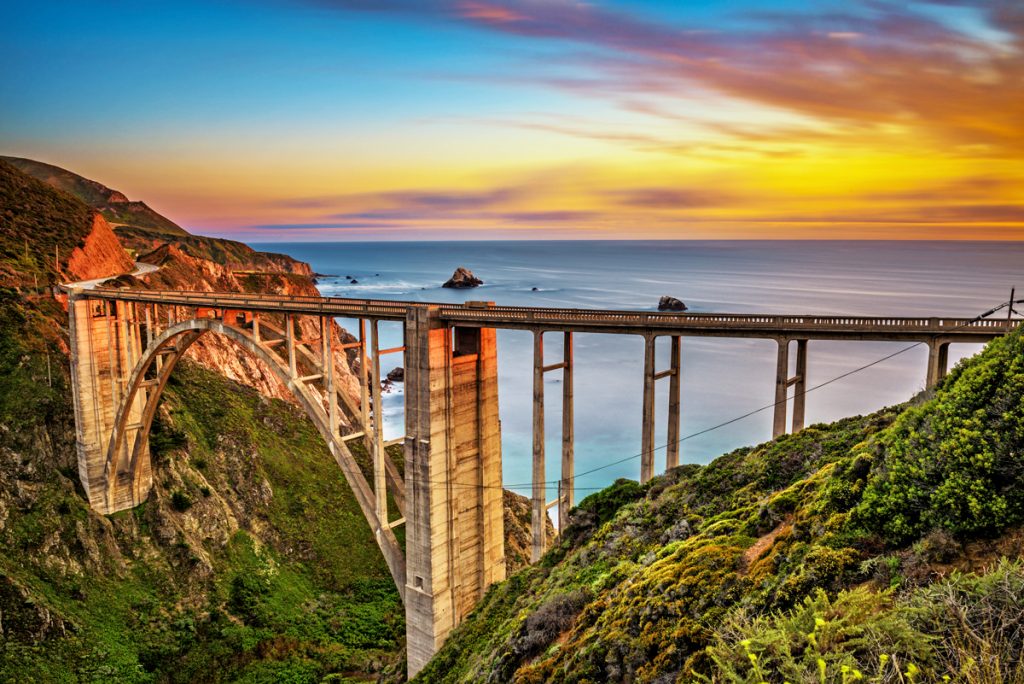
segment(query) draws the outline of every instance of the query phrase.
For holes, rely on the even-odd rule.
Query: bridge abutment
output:
[[[489,585],[505,578],[500,426],[498,414],[496,332],[488,328],[452,328],[440,321],[434,307],[411,307],[406,320],[406,499],[407,515],[406,548],[407,575],[405,597],[407,628],[407,655],[409,676],[419,671],[442,644],[450,631],[471,611]]]
[[[98,513],[107,514],[137,506],[151,487],[152,475],[149,465],[148,443],[140,444],[146,455],[133,473],[129,467],[132,456],[128,445],[133,444],[142,422],[144,399],[138,395],[122,409],[126,414],[125,438],[113,462],[108,462],[108,451],[127,383],[135,362],[142,355],[139,321],[129,316],[131,303],[79,298],[72,293],[69,300],[71,375],[76,421],[76,443],[80,478],[91,505]]]

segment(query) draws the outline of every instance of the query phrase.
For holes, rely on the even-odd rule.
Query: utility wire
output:
[[[793,398],[805,395],[882,363],[927,343],[923,340],[915,343],[806,389],[800,393],[794,393]],[[722,428],[740,421],[779,405],[787,403],[792,397],[786,398],[763,406],[680,438],[678,444]],[[417,484],[442,484],[455,487],[462,487],[478,489],[525,489],[533,487],[534,482],[496,485],[485,485],[473,483],[461,483],[446,481],[414,480]],[[1024,299],[1005,302],[988,310],[957,326],[950,328],[948,333],[967,327],[1004,309],[1018,303],[1024,303]],[[574,474],[569,480],[575,481],[580,478],[642,457],[646,452],[641,452]],[[545,490],[558,486],[563,479],[541,481],[545,486]],[[577,491],[599,491],[607,487],[573,487]],[[651,452],[667,449],[669,443],[652,448]]]

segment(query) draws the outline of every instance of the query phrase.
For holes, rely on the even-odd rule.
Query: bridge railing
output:
[[[494,325],[611,327],[714,329],[888,331],[935,333],[966,331],[998,333],[1020,324],[1020,319],[1013,319],[1008,326],[1006,319],[977,319],[934,317],[876,317],[662,312],[538,307],[461,305],[437,303],[295,295],[259,294],[228,292],[165,291],[96,288],[83,293],[89,297],[166,304],[262,310],[314,314],[403,320],[411,307],[429,306],[436,307],[442,320],[455,324],[459,322]]]
[[[106,288],[96,288],[83,293],[89,297],[162,304],[264,310],[314,314],[334,314],[340,316],[356,314],[403,320],[409,308],[409,303],[379,300],[347,299],[305,295],[254,295],[249,293],[135,290]]]
[[[1006,330],[1006,319],[980,319],[921,317],[863,317],[741,314],[674,313],[603,310],[559,309],[520,307],[492,307],[485,309],[442,306],[441,317],[449,321],[565,325],[573,324],[607,326],[663,327],[677,325],[688,328],[735,328],[739,327],[785,329],[848,329],[920,331],[989,330]]]

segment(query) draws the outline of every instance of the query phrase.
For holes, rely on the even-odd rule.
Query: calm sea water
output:
[[[324,295],[441,302],[490,299],[498,304],[655,310],[660,295],[677,296],[696,312],[874,315],[939,315],[972,317],[1008,299],[1011,286],[1024,293],[1024,243],[792,242],[535,242],[306,243],[261,245],[262,249],[283,252],[310,263],[318,273],[333,274],[319,283]],[[576,469],[578,473],[639,454],[643,351],[642,339],[629,336],[582,334],[576,336]],[[769,340],[683,338],[683,436],[693,433],[773,402],[776,344]],[[924,387],[927,348],[922,346],[807,395],[807,424],[868,412],[906,400]],[[531,453],[532,335],[524,330],[499,332],[500,403],[505,483],[523,494],[529,492]],[[808,380],[813,386],[909,345],[905,343],[810,342]],[[736,423],[683,442],[681,452],[684,462],[704,463],[736,447],[769,439],[773,412],[766,410]],[[559,373],[549,373],[546,382],[548,481],[558,478],[561,418]],[[576,485],[581,496],[620,477],[639,477],[639,457],[581,477]],[[448,290],[440,287],[458,265],[469,268],[486,283],[476,290]],[[401,389],[385,398],[387,437],[403,433]],[[658,397],[658,445],[665,444],[666,382]],[[546,335],[546,364],[560,361],[561,335]],[[380,324],[386,346],[401,345],[400,324]],[[950,364],[980,349],[975,345],[952,345]],[[668,339],[659,340],[659,369],[667,365]],[[385,356],[384,371],[401,364],[400,355]],[[664,450],[659,450],[656,464],[663,469]]]

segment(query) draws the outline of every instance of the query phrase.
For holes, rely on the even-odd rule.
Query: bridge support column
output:
[[[654,430],[655,408],[655,344],[656,338],[649,334],[644,337],[645,344],[643,396],[642,403],[641,462],[640,467],[640,480],[641,484],[648,482],[654,476]]]
[[[496,330],[485,328],[450,328],[439,319],[435,306],[410,306],[406,321],[406,587],[407,651],[409,676],[415,675],[441,645],[450,631],[470,612],[489,585],[505,577],[500,431],[498,415]]]
[[[546,547],[545,530],[545,519],[547,515],[546,498],[546,488],[544,390],[544,367],[543,330],[534,330],[534,345],[532,419],[533,432],[531,512],[531,529],[532,535],[531,562],[535,563],[539,561]]]
[[[385,523],[388,519],[387,493],[385,459],[386,458],[383,428],[383,404],[381,388],[381,371],[378,320],[370,321],[372,357],[372,394],[373,408],[372,431],[372,448],[369,452],[372,456],[373,470],[373,485],[375,494],[378,518]],[[370,426],[364,422],[364,432],[368,430]]]
[[[807,381],[807,351],[808,339],[797,339],[797,350],[795,376],[790,380],[794,385],[794,392],[792,426],[792,432],[797,432],[803,429],[805,420]]]
[[[670,377],[668,409],[667,445],[666,450],[666,470],[679,466],[681,411],[681,337],[672,335],[670,351]]]
[[[926,389],[934,388],[945,376],[948,370],[948,354],[949,342],[945,341],[940,338],[936,338],[928,342],[929,354],[926,381]]]
[[[778,339],[779,348],[778,352],[773,426],[773,439],[786,433],[788,410],[788,388],[795,385],[793,404],[792,431],[797,432],[804,428],[806,403],[808,339],[797,339],[796,370],[794,376],[789,376],[789,347],[791,340],[787,338]]]
[[[773,431],[772,437],[775,438],[786,433],[788,413],[788,388],[795,385],[793,403],[792,432],[803,430],[805,419],[807,379],[808,339],[797,339],[796,370],[793,376],[789,376],[789,346],[792,339],[782,338],[777,341],[779,345],[777,361]]]
[[[776,373],[774,414],[772,438],[776,438],[786,432],[787,404],[787,399],[789,364],[789,347],[790,339],[781,337],[778,341],[777,371]]]
[[[145,465],[136,471],[136,482],[129,481],[125,472],[130,454],[120,454],[112,475],[118,479],[111,488],[106,469],[107,452],[123,390],[123,384],[132,371],[128,360],[141,354],[139,349],[129,349],[129,344],[137,344],[129,334],[124,307],[112,306],[106,302],[86,299],[72,291],[69,300],[69,310],[72,389],[76,422],[76,442],[80,480],[93,509],[104,515],[137,505],[137,493],[147,494],[152,480],[148,456],[140,461]],[[142,418],[143,401],[140,395],[127,409],[126,443],[132,442]],[[107,495],[112,490],[113,498]]]
[[[558,509],[559,517],[559,534],[568,526],[568,514],[574,504],[574,418],[573,357],[573,332],[563,332],[563,368],[562,383],[563,387],[562,426],[562,448],[561,479],[559,489]]]

